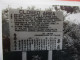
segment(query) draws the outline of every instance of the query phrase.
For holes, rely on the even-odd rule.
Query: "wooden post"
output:
[[[22,55],[22,60],[27,60],[27,52],[26,51],[24,52],[23,50]]]
[[[48,54],[48,60],[52,60],[52,50],[50,51],[49,49]]]

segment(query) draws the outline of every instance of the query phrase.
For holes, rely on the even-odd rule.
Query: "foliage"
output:
[[[63,42],[63,49],[66,49],[69,53],[74,54],[80,54],[79,51],[80,53],[80,25],[79,25],[72,23],[68,22],[64,22],[64,27],[65,25],[64,29],[64,33]]]
[[[76,13],[80,12],[80,8],[77,6],[62,6],[54,5],[52,6],[56,9],[54,10],[62,10],[67,12],[68,13],[73,14],[71,13]]]

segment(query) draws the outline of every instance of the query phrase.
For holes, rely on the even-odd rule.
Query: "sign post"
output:
[[[48,54],[48,60],[52,60],[52,50],[50,51],[49,49]]]
[[[27,60],[27,52],[23,51],[22,54],[22,60]]]
[[[22,60],[26,60],[27,57],[26,54],[27,56],[26,52],[23,51],[37,51],[42,50],[46,50],[50,51],[48,53],[48,60],[52,60],[52,51],[55,50],[60,50],[62,49],[62,45],[63,29],[63,13],[60,11],[54,11],[56,12],[52,11],[45,11],[29,10],[24,10],[14,9],[10,9],[9,12],[9,20],[10,18],[9,25],[10,33],[11,51],[22,51]]]

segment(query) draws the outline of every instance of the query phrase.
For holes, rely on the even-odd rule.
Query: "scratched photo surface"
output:
[[[8,6],[2,10],[2,33],[3,55],[3,60],[80,60],[80,29],[80,11],[80,6],[73,6],[57,5],[48,5],[44,4],[40,6],[40,3],[39,6],[37,5],[26,6],[25,9],[23,6],[16,8],[15,8]]]

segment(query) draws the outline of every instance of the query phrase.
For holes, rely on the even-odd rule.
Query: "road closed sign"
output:
[[[9,21],[10,19],[9,23],[10,35],[11,47],[11,51],[27,51],[42,50],[60,50],[62,49],[62,45],[63,31],[63,13],[60,11],[48,11],[44,10],[46,11],[38,10],[30,10],[20,9],[22,10],[18,9],[9,9]]]

